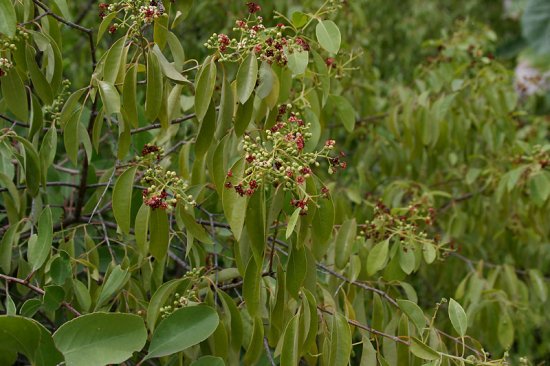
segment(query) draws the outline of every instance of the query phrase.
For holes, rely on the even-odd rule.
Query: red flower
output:
[[[331,67],[335,65],[335,59],[331,57],[327,58],[325,62],[328,67]]]
[[[254,13],[261,11],[261,6],[254,2],[249,2],[245,4],[248,8],[249,13],[253,14]]]
[[[299,176],[296,178],[296,182],[299,184],[303,184],[305,182],[305,178],[303,176]]]

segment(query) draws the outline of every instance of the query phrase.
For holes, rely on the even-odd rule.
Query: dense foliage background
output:
[[[250,2],[216,0],[132,1],[0,0],[0,290],[0,364],[73,365],[378,365],[544,364],[550,357],[550,321],[547,309],[550,256],[550,228],[546,222],[550,208],[550,146],[547,141],[550,106],[550,3],[544,0],[397,0],[281,0]]]

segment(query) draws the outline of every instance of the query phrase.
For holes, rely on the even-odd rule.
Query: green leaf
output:
[[[10,38],[15,36],[17,20],[15,10],[11,0],[0,0],[0,32]]]
[[[4,354],[10,352],[20,353],[26,356],[29,361],[34,365],[41,366],[54,366],[63,362],[63,357],[59,351],[55,348],[54,343],[50,334],[41,324],[31,319],[17,316],[8,316],[2,315],[0,318],[0,354]],[[0,356],[0,361],[2,360],[2,356]]]
[[[339,51],[341,42],[341,36],[340,31],[338,27],[333,21],[329,20],[322,20],[324,21],[319,21],[316,27],[316,36],[319,43],[324,49],[331,53],[336,53]]]
[[[542,302],[546,302],[548,292],[546,283],[544,278],[541,272],[537,269],[530,269],[529,272],[529,276],[531,280],[532,286],[536,295]]]
[[[222,358],[213,356],[204,356],[199,359],[193,362],[192,362],[190,366],[225,366],[225,364]]]
[[[432,360],[436,360],[440,359],[440,355],[434,350],[427,345],[423,343],[416,337],[411,337],[411,342],[410,351],[416,356],[422,359],[431,361]]]
[[[399,250],[399,261],[400,267],[406,274],[410,274],[414,271],[416,258],[414,253],[415,249],[413,246],[407,246],[403,245]]]
[[[53,312],[57,310],[60,306],[65,297],[65,292],[63,287],[54,285],[44,286],[45,293],[43,299],[43,303],[45,310]]]
[[[64,355],[67,366],[96,366],[121,363],[131,357],[133,353],[141,350],[147,341],[147,333],[141,317],[132,314],[112,313],[93,313],[84,315],[65,323],[54,333],[53,338],[56,346]]]
[[[99,91],[106,113],[109,115],[120,113],[121,104],[120,100],[120,96],[115,86],[111,83],[103,81],[98,81]]]
[[[291,51],[286,47],[283,49],[288,61],[287,65],[294,75],[300,75],[304,73],[307,67],[309,59],[309,54],[307,51],[299,50],[295,50]]]
[[[353,132],[356,121],[355,116],[355,111],[353,107],[349,101],[345,97],[332,95],[331,94],[330,98],[335,107],[337,115],[347,132]]]
[[[384,268],[388,258],[389,250],[389,239],[387,239],[375,245],[369,253],[367,259],[367,272],[370,276],[374,274],[378,271]]]
[[[111,23],[116,17],[118,14],[118,12],[112,12],[107,15],[102,21],[98,29],[97,41],[95,42],[98,44],[109,27]]]
[[[146,318],[147,326],[151,332],[155,329],[156,324],[159,314],[160,309],[168,300],[178,288],[182,288],[186,290],[189,284],[189,279],[181,278],[168,281],[162,284],[156,291],[152,297],[148,305]]]
[[[185,207],[181,204],[179,211],[180,216],[184,224],[184,226],[188,233],[192,235],[196,239],[200,241],[205,244],[213,244],[212,238],[202,225],[198,224],[193,216],[186,211]]]
[[[497,337],[499,342],[503,348],[507,349],[511,347],[514,341],[514,335],[515,331],[513,322],[510,316],[507,311],[502,311],[498,320],[497,333]]]
[[[38,234],[33,242],[29,241],[27,256],[29,263],[32,267],[32,272],[42,267],[51,251],[53,233],[52,214],[49,205],[42,210],[38,220]]]
[[[330,355],[328,365],[335,366],[346,366],[348,365],[352,349],[352,340],[351,331],[346,318],[338,313],[332,316],[330,338]]]
[[[165,76],[173,81],[183,83],[189,81],[177,71],[173,64],[168,61],[160,49],[156,44],[152,50],[156,55],[162,71]]]
[[[129,168],[120,175],[115,184],[113,191],[112,206],[113,214],[118,225],[123,233],[129,234],[130,230],[131,219],[130,214],[132,197],[133,187],[137,167],[134,166]]]
[[[129,279],[131,274],[127,270],[123,270],[120,265],[117,265],[109,274],[106,280],[102,286],[95,308],[97,310],[114,295],[119,293],[123,286],[127,283]]]
[[[160,47],[160,49],[164,49],[167,40],[168,30],[168,14],[164,13],[154,19],[154,25],[153,38],[155,43],[155,47]]]
[[[195,153],[198,158],[201,158],[205,155],[213,141],[215,131],[216,127],[216,111],[214,103],[210,103],[208,110],[201,123],[199,132],[196,138],[195,147]]]
[[[123,53],[126,41],[126,36],[118,40],[113,44],[109,50],[105,59],[105,64],[103,68],[103,80],[111,84],[114,84],[116,80],[121,66]]]
[[[217,70],[215,61],[211,58],[207,58],[204,63],[197,78],[195,89],[195,111],[197,118],[200,122],[204,119],[211,101],[215,85]]]
[[[63,137],[65,149],[69,158],[74,165],[77,165],[78,161],[78,153],[80,142],[80,121],[81,113],[77,109],[69,119],[65,125],[63,133]]]
[[[69,120],[74,114],[77,109],[78,103],[80,99],[86,90],[86,87],[78,90],[71,94],[64,104],[59,117],[60,123],[63,128]]]
[[[402,299],[397,299],[397,304],[398,302],[399,307],[407,316],[412,322],[415,326],[420,334],[422,333],[424,328],[426,325],[426,320],[423,312],[421,308],[415,303],[411,301]]]
[[[300,216],[301,209],[297,208],[293,213],[290,218],[287,225],[285,236],[288,239],[292,234]]]
[[[522,30],[522,35],[536,52],[540,54],[546,54],[550,53],[550,3],[545,0],[529,0],[526,7],[521,20]]]
[[[246,103],[252,94],[255,88],[256,82],[258,75],[258,62],[254,53],[255,52],[250,52],[240,66],[237,75],[236,79],[237,85],[237,93],[238,101],[242,104]]]
[[[291,19],[292,25],[296,28],[301,28],[306,25],[309,18],[309,16],[303,12],[297,11],[293,13],[292,14]]]
[[[26,89],[20,77],[15,68],[8,71],[2,78],[1,83],[1,91],[6,103],[7,108],[22,122],[28,122],[29,112]],[[2,14],[1,5],[3,1],[10,1],[8,0],[0,0],[0,25],[2,22]]]
[[[137,127],[138,125],[137,95],[137,75],[138,65],[134,63],[128,70],[125,77],[123,86],[121,111],[124,119],[126,121],[132,126]]]
[[[240,239],[246,215],[247,202],[247,198],[239,196],[234,189],[230,189],[224,188],[222,195],[222,199],[223,209],[236,241]],[[230,169],[232,173],[233,177],[226,177],[226,182],[240,182],[243,176],[244,170],[244,160],[240,159]]]
[[[335,242],[335,263],[338,269],[342,269],[346,266],[349,261],[350,256],[352,251],[356,236],[357,227],[355,219],[347,220],[343,222],[337,235]]]
[[[37,64],[35,59],[36,53],[32,47],[27,46],[26,51],[26,62],[32,84],[36,93],[43,102],[43,103],[47,105],[51,105],[53,101],[53,91],[49,83]]]
[[[300,354],[299,333],[298,329],[299,323],[299,314],[295,314],[288,323],[283,336],[283,341],[281,353],[280,364],[282,366],[293,366],[298,365],[299,356]]]
[[[216,329],[219,323],[219,318],[217,312],[210,307],[201,305],[181,308],[175,311],[163,320],[154,331],[148,351],[148,353],[144,360],[173,354],[184,350],[207,339]]]
[[[16,136],[13,138],[23,145],[25,153],[25,179],[29,193],[34,197],[38,195],[39,191],[40,182],[43,182],[44,178],[42,174],[40,161],[38,157],[38,153],[32,144],[27,140],[19,136]]]
[[[306,277],[307,273],[307,261],[306,250],[304,246],[298,249],[294,244],[290,252],[287,264],[286,280],[287,290],[294,298],[299,299],[299,291]]]
[[[451,298],[449,304],[448,311],[449,317],[454,328],[461,337],[465,336],[468,325],[468,321],[466,313],[460,304]]]
[[[150,251],[153,256],[158,260],[163,261],[167,253],[169,244],[169,225],[167,213],[161,209],[152,209],[150,213],[149,227],[150,233]]]
[[[40,308],[42,306],[42,302],[38,299],[30,299],[26,301],[25,302],[20,309],[20,313],[23,317],[27,317],[29,318],[33,317]]]
[[[163,78],[162,76],[158,58],[154,52],[148,52],[147,57],[147,82],[146,93],[145,116],[149,121],[153,121],[157,119],[161,110],[163,98]]]
[[[261,274],[261,266],[258,265],[255,260],[254,257],[250,257],[246,269],[245,273],[243,277],[243,297],[245,301],[249,314],[253,317],[260,314],[260,306]]]

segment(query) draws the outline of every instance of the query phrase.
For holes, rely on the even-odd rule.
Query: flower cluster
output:
[[[150,145],[146,144],[142,151],[142,156],[136,159],[145,170],[141,182],[146,187],[142,192],[143,200],[146,205],[154,209],[172,210],[179,203],[186,205],[195,205],[196,203],[191,195],[185,193],[188,187],[187,183],[182,179],[173,171],[167,171],[158,164],[163,154],[163,149],[154,145]]]
[[[108,29],[109,33],[114,33],[121,28],[127,28],[131,29],[130,35],[134,35],[140,32],[142,26],[150,24],[156,19],[166,13],[161,1],[137,0],[121,0],[111,4],[105,3],[101,3],[98,5],[99,9],[99,17],[103,19],[112,13],[119,13],[113,24]]]
[[[44,116],[45,120],[52,121],[57,124],[60,122],[61,111],[66,101],[70,94],[70,90],[71,84],[70,80],[64,79],[62,83],[62,88],[60,92],[55,99],[51,105],[47,105],[43,107],[44,111]]]
[[[12,68],[13,68],[13,63],[12,63],[6,58],[0,58],[0,77],[1,77],[7,74],[8,71]]]
[[[285,25],[280,23],[273,27],[266,28],[263,23],[263,18],[255,14],[262,9],[258,4],[251,2],[246,4],[250,14],[247,19],[241,19],[237,20],[233,31],[238,32],[237,36],[233,38],[225,34],[213,34],[204,46],[211,49],[216,49],[219,53],[220,59],[226,61],[237,61],[250,52],[254,52],[260,60],[281,65],[286,65],[287,61],[286,52],[292,53],[297,50],[303,50],[308,51],[310,48],[309,44],[302,38],[294,36],[285,36],[283,33],[285,29]]]
[[[193,303],[200,303],[200,301],[197,290],[197,285],[202,277],[202,270],[199,268],[194,268],[185,274],[184,278],[191,280],[193,287],[185,289],[184,294],[176,293],[174,295],[174,299],[171,304],[164,306],[160,308],[160,312],[161,318],[165,318],[171,314],[176,310],[187,306]]]
[[[431,245],[440,250],[450,250],[443,247],[439,235],[434,235],[433,238],[429,237],[427,232],[428,228],[435,224],[436,216],[436,210],[432,207],[421,204],[412,204],[406,208],[394,209],[390,209],[380,201],[375,204],[373,218],[366,221],[361,230],[360,235],[377,242],[391,238],[395,238],[399,241],[408,245],[414,244]]]
[[[335,145],[334,140],[328,140],[320,151],[308,152],[305,149],[307,141],[312,135],[309,131],[311,124],[305,123],[298,113],[287,113],[288,105],[281,105],[279,109],[277,121],[274,126],[265,131],[265,136],[259,135],[255,138],[249,135],[245,135],[243,145],[245,168],[243,179],[234,183],[233,171],[228,172],[225,187],[229,189],[233,189],[241,196],[250,196],[260,188],[268,183],[277,186],[282,186],[282,190],[292,192],[294,197],[291,201],[292,205],[301,209],[302,214],[307,213],[309,204],[319,197],[327,197],[329,192],[325,186],[321,190],[321,194],[313,196],[306,192],[306,181],[313,176],[313,168],[320,166],[319,159],[325,159],[329,165],[328,171],[331,175],[337,168],[345,169],[345,162],[341,162],[339,157],[330,155]]]

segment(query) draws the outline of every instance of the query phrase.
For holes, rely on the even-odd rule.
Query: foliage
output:
[[[277,1],[263,3],[121,0],[107,4],[30,0],[0,0],[0,118],[4,126],[0,134],[1,280],[0,364],[87,365],[125,364],[186,365],[377,365],[491,365],[539,362],[549,356],[550,333],[547,327],[549,236],[545,223],[550,203],[550,148],[545,117],[535,116],[529,102],[518,98],[507,63],[494,58],[498,34],[481,22],[495,25],[495,17],[479,12],[484,2],[466,1],[455,7],[448,1],[446,15],[430,24],[437,1],[406,1],[399,12],[391,1]],[[392,30],[383,15],[404,20]],[[475,20],[454,19],[462,11]],[[439,39],[432,30],[443,29]]]

